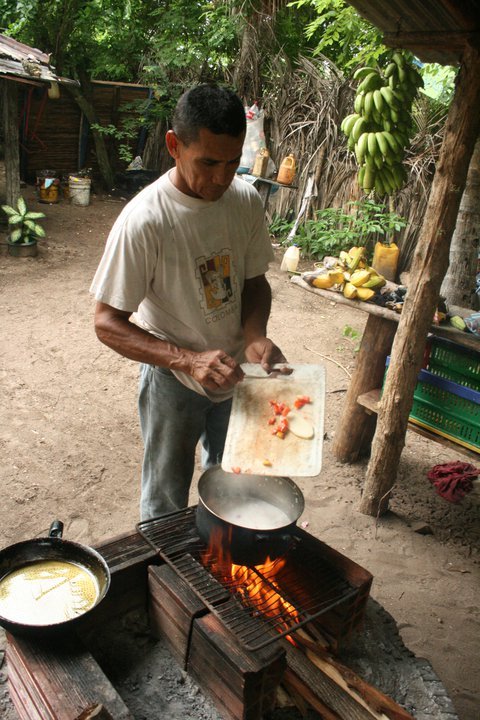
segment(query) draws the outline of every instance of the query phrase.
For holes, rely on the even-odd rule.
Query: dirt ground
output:
[[[54,205],[38,205],[33,187],[23,192],[31,205],[46,212],[47,239],[40,242],[38,258],[18,259],[6,255],[5,236],[0,234],[1,402],[0,448],[2,497],[0,507],[1,546],[45,534],[53,518],[64,520],[64,538],[92,545],[134,527],[138,519],[139,480],[142,449],[136,410],[137,366],[101,345],[94,335],[92,321],[94,302],[88,290],[109,229],[124,204],[123,198],[93,195],[89,207],[74,207],[66,199]],[[389,513],[379,520],[360,514],[357,509],[367,462],[341,466],[332,455],[332,442],[354,363],[356,349],[366,321],[365,314],[322,299],[294,286],[280,269],[281,252],[277,249],[277,258],[269,273],[274,299],[269,333],[281,347],[290,362],[324,364],[327,372],[325,431],[322,472],[315,478],[294,478],[305,494],[306,506],[301,519],[311,533],[368,569],[375,576],[371,595],[395,618],[405,645],[418,656],[429,660],[453,701],[460,720],[479,719],[480,674],[479,547],[480,525],[480,497],[473,493],[454,506],[435,494],[425,474],[436,463],[467,459],[462,454],[408,432]],[[346,327],[352,328],[358,339],[345,337]],[[430,532],[416,532],[422,523]],[[6,682],[3,666],[0,683]]]

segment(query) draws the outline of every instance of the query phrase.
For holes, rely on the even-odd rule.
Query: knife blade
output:
[[[290,375],[295,371],[290,366],[283,364],[273,364],[271,372],[265,371],[259,363],[243,363],[241,367],[247,379],[263,379],[284,378]]]

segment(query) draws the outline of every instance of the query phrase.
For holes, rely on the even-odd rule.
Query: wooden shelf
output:
[[[469,449],[444,437],[417,425],[409,421],[408,429],[428,439],[438,443],[450,449],[465,455],[472,459],[474,459],[478,462],[480,453]],[[357,397],[357,403],[366,409],[368,414],[377,414],[382,390],[378,388],[362,394]]]
[[[401,317],[401,313],[397,313],[385,307],[380,306],[370,302],[363,302],[355,299],[351,300],[344,297],[342,293],[335,292],[331,290],[312,287],[298,275],[293,275],[291,279],[292,284],[296,285],[301,288],[332,302],[339,304],[346,305],[369,314],[384,318],[398,324]],[[430,328],[430,333],[439,337],[450,340],[466,348],[480,352],[480,338],[476,335],[472,333],[459,330],[447,324],[441,325],[432,325]],[[388,284],[393,289],[399,286],[392,283]]]

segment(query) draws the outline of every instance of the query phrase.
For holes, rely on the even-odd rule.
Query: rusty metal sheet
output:
[[[246,374],[244,380],[235,387],[231,413],[222,464],[222,468],[227,472],[238,472],[262,475],[273,475],[307,477],[318,475],[321,469],[324,428],[325,384],[325,369],[323,365],[288,365],[294,370],[290,375],[269,377],[259,365],[245,364],[243,368]],[[299,438],[289,431],[282,440],[272,434],[273,426],[268,422],[273,413],[269,400],[286,403],[293,411],[295,398],[303,395],[309,396],[312,402],[295,411],[314,427],[314,436],[310,439]]]

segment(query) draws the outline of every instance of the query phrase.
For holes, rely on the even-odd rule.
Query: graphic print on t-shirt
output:
[[[232,286],[230,255],[228,251],[223,251],[219,254],[214,255],[207,259],[203,257],[197,261],[197,274],[200,278],[202,283],[201,304],[207,315],[222,307],[232,302],[234,298],[234,292]]]

